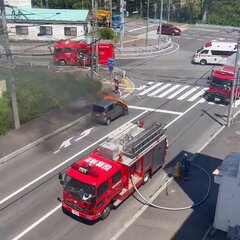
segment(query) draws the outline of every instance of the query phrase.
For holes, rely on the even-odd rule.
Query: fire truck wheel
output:
[[[111,119],[109,117],[106,122],[106,125],[109,125],[111,123]]]
[[[147,183],[150,177],[150,172],[149,171],[145,173],[144,176],[143,180],[143,184]]]
[[[206,65],[207,63],[208,62],[204,59],[203,59],[201,60],[200,61],[200,65]]]
[[[111,207],[112,209],[111,204],[109,204],[109,205],[105,207],[102,213],[101,218],[102,220],[106,219],[109,215],[111,211]]]
[[[65,66],[66,64],[67,63],[63,60],[60,60],[59,63],[60,66]]]

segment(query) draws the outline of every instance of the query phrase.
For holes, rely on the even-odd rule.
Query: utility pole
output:
[[[7,26],[6,19],[5,11],[4,0],[0,0],[0,4],[2,23],[2,31],[4,46],[6,54],[8,69],[9,71],[7,83],[7,89],[9,94],[10,92],[11,97],[12,111],[15,129],[19,129],[20,127],[20,123],[19,119],[17,101],[16,94],[16,90],[15,83],[12,70],[14,64],[11,51],[9,42]]]
[[[234,100],[234,95],[236,87],[236,83],[238,82],[238,63],[239,57],[240,41],[239,32],[240,34],[239,30],[238,32],[237,49],[235,61],[234,68],[234,73],[233,82],[231,90],[231,94],[229,106],[228,110],[227,127],[230,127],[231,125],[232,120],[232,116]]]
[[[168,10],[167,21],[169,24],[170,18],[170,5],[171,7],[170,3],[171,5],[170,1],[172,0],[169,0],[168,3]]]
[[[94,0],[92,0],[92,38],[91,53],[91,79],[93,79],[94,71],[94,44],[93,44],[95,40],[95,30],[96,16]]]
[[[110,9],[110,20],[109,18],[110,24],[110,29],[112,26],[112,0],[109,0],[109,3],[110,7],[109,5]]]
[[[49,4],[48,0],[45,0],[46,4],[46,8],[49,8]]]
[[[156,25],[156,19],[157,7],[157,3],[154,3],[154,22]]]
[[[94,51],[95,59],[95,69],[98,74],[99,70],[98,57],[98,46],[99,42],[98,29],[98,24],[96,24],[95,29],[96,34],[94,35],[98,37],[95,37],[95,45],[94,43],[95,47],[94,46],[95,53]],[[98,6],[98,2],[99,1],[95,0],[95,14],[97,14]]]
[[[120,9],[121,19],[121,23],[120,38],[120,50],[122,54],[123,48],[123,40],[125,27],[124,26],[124,9],[125,11],[124,6],[124,0],[120,0]]]
[[[147,48],[148,42],[148,32],[149,18],[149,0],[147,2],[147,18],[146,33],[146,38],[145,45]]]
[[[140,0],[140,16],[143,17],[143,11],[142,0]]]
[[[160,18],[159,31],[158,44],[160,44],[161,37],[162,23],[163,8],[163,0],[161,0],[160,16]]]

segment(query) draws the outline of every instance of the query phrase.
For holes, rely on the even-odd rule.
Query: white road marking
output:
[[[182,85],[177,85],[179,84],[175,85],[163,93],[157,96],[160,98],[161,98],[167,95],[172,92],[176,89]]]
[[[199,101],[194,104],[184,112],[183,111],[182,115],[180,115],[177,117],[171,122],[166,125],[166,129],[167,128],[170,126],[180,118],[183,116],[193,108],[200,103],[202,99],[199,100]]]
[[[199,103],[203,103],[207,101],[205,100],[207,99],[203,98],[199,100]]]
[[[147,85],[151,85],[155,82],[148,82]]]
[[[162,85],[162,83],[158,83],[154,85],[142,92],[137,95],[140,95],[141,96],[147,93],[161,85]]]
[[[154,96],[158,93],[164,90],[170,86],[172,85],[170,84],[166,84],[164,85],[158,89],[153,92],[147,95],[150,96]]]
[[[188,86],[184,86],[184,87],[180,89],[168,97],[166,98],[171,99],[172,99],[176,96],[182,92],[186,89],[190,87]]]
[[[187,100],[188,101],[192,101],[196,100],[196,99],[204,94],[207,88],[203,88],[203,89]]]
[[[58,151],[59,153],[62,148],[66,148],[71,145],[71,140],[75,137],[72,137],[68,139],[62,142],[62,143],[58,149],[59,150],[57,150],[54,152],[52,153],[54,154],[58,153]]]
[[[181,115],[184,113],[180,112],[172,111],[168,110],[164,110],[151,108],[142,107],[134,106],[130,106],[132,105],[128,106],[131,110],[132,109],[142,110],[154,112],[165,113],[177,115]]]
[[[59,149],[52,153],[54,154],[59,153],[62,148],[66,148],[70,146],[71,146],[71,140],[75,137],[72,137],[68,139],[64,141],[63,141],[59,148]],[[92,129],[94,129],[94,126],[93,128],[87,129],[83,131],[77,139],[75,139],[76,142],[80,140],[89,134],[90,134]]]
[[[199,87],[194,87],[196,88],[193,88],[184,94],[182,95],[178,98],[176,99],[180,100],[183,100],[184,99],[197,90]]]
[[[146,28],[146,26],[143,26],[143,27],[132,29],[127,32],[132,32],[140,30]],[[149,27],[157,26],[154,24],[152,25],[147,26]]]
[[[100,139],[96,141],[95,142],[84,149],[75,154],[71,157],[62,162],[51,169],[38,177],[22,187],[17,190],[0,201],[0,205],[2,204],[13,197],[18,194],[24,190],[37,182],[48,175],[49,174],[56,170],[81,154],[92,147],[106,138],[113,133],[110,133]],[[148,112],[147,110],[146,110],[124,124],[122,125],[125,125],[130,122],[131,122]],[[114,132],[118,130],[120,127],[118,129],[114,130]]]
[[[80,137],[79,137],[76,139],[75,140],[76,142],[80,140],[90,134],[91,132],[94,128],[95,127],[91,127],[93,128],[87,129],[81,133]]]

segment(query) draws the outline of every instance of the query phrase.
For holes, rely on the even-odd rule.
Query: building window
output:
[[[77,28],[75,27],[64,27],[64,35],[67,36],[77,36]]]
[[[16,34],[19,35],[28,35],[28,26],[16,26]]]
[[[52,27],[50,26],[40,26],[40,34],[43,35],[52,35]]]

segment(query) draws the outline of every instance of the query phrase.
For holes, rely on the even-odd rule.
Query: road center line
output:
[[[84,149],[75,154],[71,157],[67,159],[58,165],[57,165],[53,168],[43,174],[27,184],[20,188],[16,191],[6,197],[0,201],[0,205],[7,201],[8,200],[24,190],[38,181],[45,177],[49,174],[56,170],[76,157],[92,147],[106,138],[113,133],[109,133],[109,134],[103,137],[95,142]],[[135,120],[149,111],[146,110],[145,111],[141,113],[135,117],[124,124],[123,125],[123,126],[130,122],[134,121]],[[117,131],[120,127],[119,128],[113,131],[113,132]]]
[[[22,232],[14,238],[11,240],[17,240],[19,239],[30,231],[47,218],[61,207],[61,203],[60,205],[58,205],[53,209],[46,214]],[[184,112],[173,120],[173,121],[166,125],[166,127],[169,127],[171,125],[181,117],[191,110],[193,108],[198,104],[201,102],[199,101],[197,102]],[[126,124],[134,120],[148,112],[148,110],[146,110],[131,120],[124,124],[122,125],[124,126]],[[105,138],[111,134],[109,134],[105,137],[104,137],[97,141],[93,144],[87,148],[84,149],[86,150],[91,147]],[[81,153],[78,153],[73,156],[76,156],[80,154]],[[66,162],[67,160],[70,161],[68,159],[64,161]],[[114,132],[118,130],[116,128],[116,130]],[[83,152],[84,150],[80,151]],[[72,156],[71,160],[73,158]],[[122,126],[121,127],[118,128],[121,128]]]

